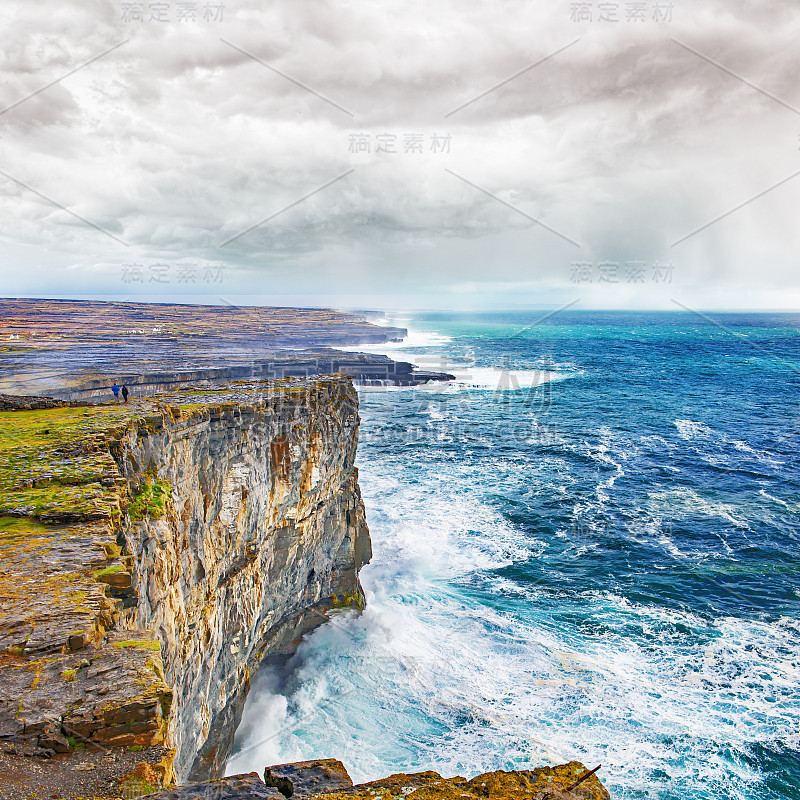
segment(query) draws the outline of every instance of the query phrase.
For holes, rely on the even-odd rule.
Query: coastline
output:
[[[361,389],[359,465],[375,555],[361,577],[369,602],[361,619],[342,619],[307,638],[289,681],[264,686],[259,712],[280,735],[271,740],[261,759],[277,762],[337,754],[359,782],[391,770],[434,769],[444,776],[579,759],[590,766],[603,762],[603,781],[613,795],[655,792],[666,798],[761,800],[790,796],[796,789],[798,703],[790,688],[797,661],[797,553],[790,548],[796,519],[790,487],[799,479],[792,451],[796,383],[785,383],[786,365],[744,359],[739,337],[722,338],[709,322],[710,335],[685,315],[582,314],[564,318],[525,342],[515,334],[537,317],[505,314],[471,328],[462,318],[441,327],[444,334],[460,330],[481,364],[502,363],[511,352],[511,366],[532,370],[553,360],[570,377],[549,384],[549,395],[438,387],[377,392]],[[737,332],[782,344],[781,359],[788,358],[797,338],[785,316],[740,319]],[[768,396],[776,417],[752,425],[747,414]],[[242,733],[245,747],[264,738],[257,724]],[[246,771],[258,763],[239,759],[230,768]],[[456,355],[465,348],[456,340],[444,349]],[[732,709],[746,708],[748,726]],[[674,360],[674,372],[658,368]]]
[[[340,756],[357,781],[379,778],[392,769],[466,775],[579,758],[585,765],[604,764],[604,783],[614,792],[659,790],[666,796],[699,797],[728,781],[732,798],[772,798],[763,778],[768,767],[789,788],[796,738],[785,726],[797,705],[781,676],[797,645],[792,553],[780,549],[793,513],[784,482],[796,474],[784,438],[771,437],[782,416],[748,427],[746,411],[768,388],[774,414],[790,406],[791,387],[773,387],[783,373],[767,365],[744,384],[735,346],[713,346],[690,324],[652,317],[645,348],[636,318],[627,338],[617,316],[582,317],[573,337],[564,323],[544,353],[511,335],[525,320],[493,321],[493,336],[473,339],[482,363],[502,363],[505,347],[529,354],[515,363],[528,370],[550,362],[575,366],[535,408],[527,391],[495,392],[440,384],[418,392],[361,390],[361,487],[374,532],[376,556],[361,574],[368,605],[362,615],[336,609],[332,622],[303,639],[290,682],[262,700],[284,703],[285,712],[269,719],[276,757],[259,756],[258,767],[306,758]],[[196,390],[199,404],[213,405],[248,387],[207,386]],[[739,726],[729,712],[736,691],[737,702],[763,715],[750,726]],[[554,434],[546,438],[508,421],[539,418]],[[163,395],[163,403],[194,404],[186,388]],[[682,369],[667,376],[651,367],[669,355]],[[709,391],[734,412],[722,418],[708,401]],[[741,320],[766,337],[770,320]],[[699,762],[716,778],[706,785],[694,771]],[[788,566],[781,571],[765,554],[779,551]],[[680,736],[684,718],[693,720],[692,737]],[[688,357],[706,345],[699,363]],[[345,691],[347,703],[328,703]],[[386,723],[403,718],[405,730]],[[319,717],[306,718],[316,704]]]

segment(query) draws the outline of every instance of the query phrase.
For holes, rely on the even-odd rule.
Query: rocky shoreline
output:
[[[399,773],[380,780],[354,785],[343,764],[334,758],[266,767],[263,778],[256,773],[235,776],[217,781],[181,787],[152,795],[152,800],[259,800],[283,800],[287,798],[318,800],[381,800],[395,797],[413,800],[545,800],[609,800],[609,795],[593,771],[577,761],[558,766],[508,772],[498,771],[481,774],[469,780],[462,777],[445,778],[433,771],[407,774]]]

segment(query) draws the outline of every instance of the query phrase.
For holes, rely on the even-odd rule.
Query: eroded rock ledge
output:
[[[325,620],[330,609],[363,605],[357,570],[371,557],[370,541],[354,465],[358,426],[357,397],[349,377],[335,376],[300,382],[278,382],[251,403],[69,407],[1,413],[0,418],[0,733],[5,758],[24,759],[26,755],[52,756],[66,775],[63,759],[80,754],[89,769],[101,770],[115,748],[142,753],[143,770],[156,785],[217,777],[228,754],[252,675],[267,656],[292,652],[302,635]],[[15,767],[0,762],[4,780],[16,777]],[[120,796],[119,788],[108,787],[103,796]]]
[[[398,773],[384,779],[354,786],[343,764],[335,758],[274,766],[266,769],[263,780],[256,772],[207,783],[188,785],[153,795],[151,800],[283,800],[287,798],[315,800],[385,800],[391,798],[406,798],[413,800],[609,800],[609,795],[594,772],[577,761],[558,766],[508,772],[498,771],[481,774],[470,780],[461,777],[445,778],[433,771],[408,774]]]

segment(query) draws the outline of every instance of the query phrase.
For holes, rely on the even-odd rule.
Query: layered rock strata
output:
[[[322,375],[341,374],[350,376],[356,385],[379,386],[418,386],[432,381],[437,382],[454,380],[456,376],[445,372],[420,370],[409,362],[395,361],[384,355],[347,352],[330,348],[319,348],[311,350],[279,351],[267,356],[249,359],[247,363],[213,367],[177,368],[157,371],[147,368],[138,372],[130,372],[125,367],[112,374],[83,381],[78,374],[68,386],[48,390],[53,398],[75,401],[110,399],[112,382],[127,385],[133,397],[148,397],[173,391],[190,391],[199,387],[229,387],[235,383],[244,386],[289,378],[306,379]]]
[[[216,777],[227,756],[252,675],[266,656],[291,653],[304,633],[324,621],[330,609],[363,605],[357,570],[372,554],[354,462],[358,431],[357,397],[349,378],[332,377],[277,386],[251,403],[115,406],[8,412],[0,416],[0,688],[0,739],[52,753],[94,747],[166,748],[158,776],[159,783]]]

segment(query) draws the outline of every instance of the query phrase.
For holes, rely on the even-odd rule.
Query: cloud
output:
[[[43,2],[35,8],[13,0],[0,13],[5,29],[0,107],[22,102],[1,115],[0,169],[30,188],[0,176],[3,246],[12,259],[8,293],[32,292],[29,275],[56,291],[128,293],[139,288],[119,284],[123,263],[210,261],[227,265],[230,292],[313,294],[357,284],[374,297],[465,295],[458,287],[484,285],[477,302],[557,302],[574,289],[565,278],[573,261],[674,261],[676,287],[626,287],[625,304],[664,304],[677,288],[697,299],[772,303],[794,279],[800,235],[793,219],[800,183],[790,181],[674,247],[675,241],[789,176],[796,169],[800,115],[768,95],[798,107],[796,46],[800,22],[790,2],[673,4],[673,22],[626,22],[610,23],[570,21],[572,3],[537,4],[500,0],[473,6],[412,0],[400,5],[335,2],[225,2],[223,21],[202,20],[205,2],[198,2],[196,22],[177,22],[177,2],[168,3],[171,22],[156,21],[126,22],[130,2]],[[114,51],[29,98],[32,93],[119,43]],[[605,304],[609,288],[592,284],[581,291]],[[450,112],[505,80],[503,85],[447,117]],[[230,242],[226,241],[271,215],[271,219]],[[98,226],[86,225],[59,205]],[[370,152],[353,152],[366,140]]]

